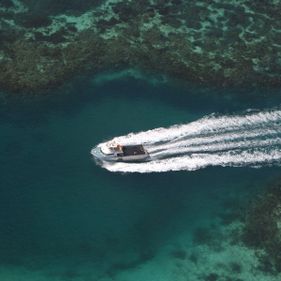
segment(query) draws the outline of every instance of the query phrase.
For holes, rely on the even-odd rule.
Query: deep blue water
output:
[[[110,276],[114,270],[126,270],[154,258],[167,243],[184,231],[192,232],[194,228],[212,220],[225,210],[225,204],[231,200],[231,207],[247,201],[260,192],[266,184],[279,175],[279,168],[260,168],[262,169],[213,167],[191,172],[174,172],[155,174],[117,174],[108,172],[96,165],[90,156],[90,149],[101,141],[131,132],[192,121],[213,112],[228,114],[242,112],[250,108],[265,109],[279,106],[280,99],[276,90],[207,89],[192,85],[188,86],[168,84],[151,85],[144,80],[124,79],[94,86],[89,77],[53,92],[54,96],[41,101],[8,104],[1,107],[0,134],[0,201],[0,260],[2,268],[23,267],[30,271],[43,270],[46,274],[47,278],[52,270],[63,280],[66,273],[75,268],[75,274],[69,273],[68,278],[85,277],[92,273],[79,270],[79,266],[90,263],[93,274],[97,271]]]

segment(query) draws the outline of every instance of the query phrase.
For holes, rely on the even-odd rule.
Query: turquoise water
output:
[[[45,100],[2,106],[0,126],[0,166],[1,170],[0,239],[0,280],[113,280],[149,280],[149,274],[156,274],[152,280],[193,280],[183,268],[174,275],[162,274],[155,264],[161,264],[174,258],[176,262],[182,260],[180,254],[169,255],[165,249],[181,249],[183,243],[186,253],[191,254],[194,231],[199,227],[206,227],[219,222],[220,215],[228,210],[239,209],[264,188],[265,184],[279,176],[279,167],[271,167],[257,169],[212,167],[192,172],[187,171],[150,174],[131,174],[111,173],[96,165],[90,155],[91,148],[98,143],[116,136],[163,126],[190,122],[214,112],[225,114],[241,113],[250,108],[263,109],[278,107],[280,100],[277,91],[264,89],[259,92],[247,90],[224,90],[208,89],[192,85],[187,86],[164,83],[154,85],[142,80],[125,78],[96,86],[89,77],[61,89]],[[204,280],[200,272],[201,263],[199,258],[198,280]],[[164,270],[170,273],[176,271],[168,267]]]

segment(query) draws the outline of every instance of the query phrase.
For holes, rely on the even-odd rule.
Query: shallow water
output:
[[[122,279],[122,274],[126,274],[125,280],[147,280],[153,270],[154,280],[181,280],[191,278],[188,272],[172,275],[164,274],[155,264],[162,264],[159,260],[172,260],[163,253],[166,247],[178,248],[183,243],[187,253],[192,247],[192,235],[197,226],[208,226],[218,221],[218,216],[228,209],[238,208],[262,190],[266,184],[278,176],[279,167],[255,168],[227,168],[215,167],[189,172],[185,171],[154,174],[129,174],[111,173],[96,165],[90,155],[91,148],[98,143],[116,136],[148,129],[193,121],[211,113],[230,114],[240,113],[250,108],[264,110],[278,107],[281,99],[276,91],[251,91],[205,89],[193,85],[187,86],[163,83],[153,85],[145,81],[125,78],[96,86],[91,79],[87,79],[61,89],[68,96],[57,97],[44,102],[27,103],[23,106],[12,105],[2,109],[0,125],[0,157],[1,181],[0,242],[1,280],[87,280],[103,280]]]

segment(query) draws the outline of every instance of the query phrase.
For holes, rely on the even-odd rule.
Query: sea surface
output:
[[[211,279],[213,274],[219,274],[228,280],[254,280],[242,263],[240,271],[224,271],[222,263],[231,259],[238,263],[244,258],[235,252],[227,252],[225,244],[220,251],[206,246],[204,252],[195,251],[195,244],[207,238],[200,231],[215,228],[224,228],[219,218],[229,210],[243,210],[251,200],[280,175],[280,168],[276,165],[257,168],[245,167],[207,167],[193,171],[175,171],[155,173],[137,173],[111,172],[97,165],[90,155],[91,148],[99,143],[128,133],[192,122],[213,113],[226,116],[238,114],[243,116],[249,109],[259,111],[278,109],[281,101],[279,90],[265,89],[224,89],[208,88],[196,85],[182,85],[178,82],[156,79],[125,77],[115,79],[96,79],[85,77],[54,91],[42,100],[20,101],[1,105],[0,120],[0,280],[6,281],[59,280],[151,280],[155,281],[200,280],[227,280],[223,279]],[[208,256],[215,252],[223,260],[216,270]],[[227,233],[218,245],[229,238]],[[268,274],[265,280],[272,280]]]

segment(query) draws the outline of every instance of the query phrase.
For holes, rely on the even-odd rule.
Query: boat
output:
[[[104,143],[97,146],[91,150],[91,154],[93,155],[95,159],[99,161],[120,162],[139,162],[148,161],[150,160],[150,156],[147,150],[146,150],[142,144],[130,145],[121,145],[114,142],[107,142],[109,143]]]

